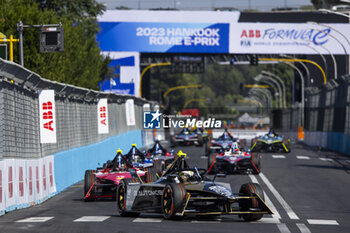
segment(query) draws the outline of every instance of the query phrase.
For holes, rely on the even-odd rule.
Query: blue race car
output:
[[[193,131],[185,127],[177,134],[170,138],[170,146],[173,147],[181,145],[184,146],[194,145],[198,146],[202,146],[203,144],[202,135],[200,132],[195,130]]]

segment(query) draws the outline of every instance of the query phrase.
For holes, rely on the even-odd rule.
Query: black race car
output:
[[[216,175],[213,180],[209,179],[206,175],[206,169],[198,168],[189,166],[185,159],[185,154],[179,152],[178,156],[171,165],[167,169],[159,180],[153,183],[146,184],[141,181],[137,181],[130,179],[122,179],[118,187],[117,194],[117,204],[119,212],[121,216],[136,216],[142,213],[161,213],[165,219],[172,219],[178,216],[193,216],[208,215],[215,216],[219,215],[236,214],[247,221],[253,221],[261,219],[264,214],[274,214],[264,202],[264,193],[259,184],[253,183],[243,184],[238,193],[233,193],[228,183],[214,182]],[[217,174],[218,178],[224,174]]]
[[[268,133],[262,136],[255,139],[253,139],[252,144],[251,151],[254,152],[284,152],[288,153],[291,152],[291,140],[286,137],[277,135],[273,129],[271,128]]]

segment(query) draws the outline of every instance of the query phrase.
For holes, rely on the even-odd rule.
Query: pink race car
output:
[[[102,168],[97,168],[97,170],[86,170],[84,180],[84,197],[85,201],[91,201],[95,200],[99,198],[112,198],[114,201],[116,198],[116,191],[120,181],[126,178],[130,178],[136,182],[147,183],[155,181],[157,178],[152,166],[143,168],[135,168],[131,162],[123,155],[121,150],[119,149],[116,156],[112,161],[108,161]]]

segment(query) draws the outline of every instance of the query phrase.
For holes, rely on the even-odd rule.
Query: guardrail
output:
[[[51,81],[43,78],[37,74],[12,62],[0,59],[0,215],[11,210],[30,206],[41,202],[63,190],[73,184],[83,179],[84,169],[95,169],[97,165],[111,158],[119,147],[125,150],[133,143],[137,143],[139,147],[152,142],[153,138],[152,132],[143,132],[142,112],[144,107],[150,108],[149,103],[143,99],[128,95],[119,95],[112,93],[106,93]],[[40,122],[39,93],[43,90],[54,90],[56,134],[56,143],[40,143]],[[99,134],[98,127],[98,103],[99,99],[107,99],[109,129],[107,133]]]

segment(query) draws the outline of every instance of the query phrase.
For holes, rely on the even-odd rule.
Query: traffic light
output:
[[[258,64],[258,56],[255,54],[254,54],[250,56],[250,65],[252,65],[257,66]]]
[[[52,27],[54,26],[43,26],[42,28],[41,26],[40,37],[40,52],[59,52],[64,51],[64,31],[62,26]]]

